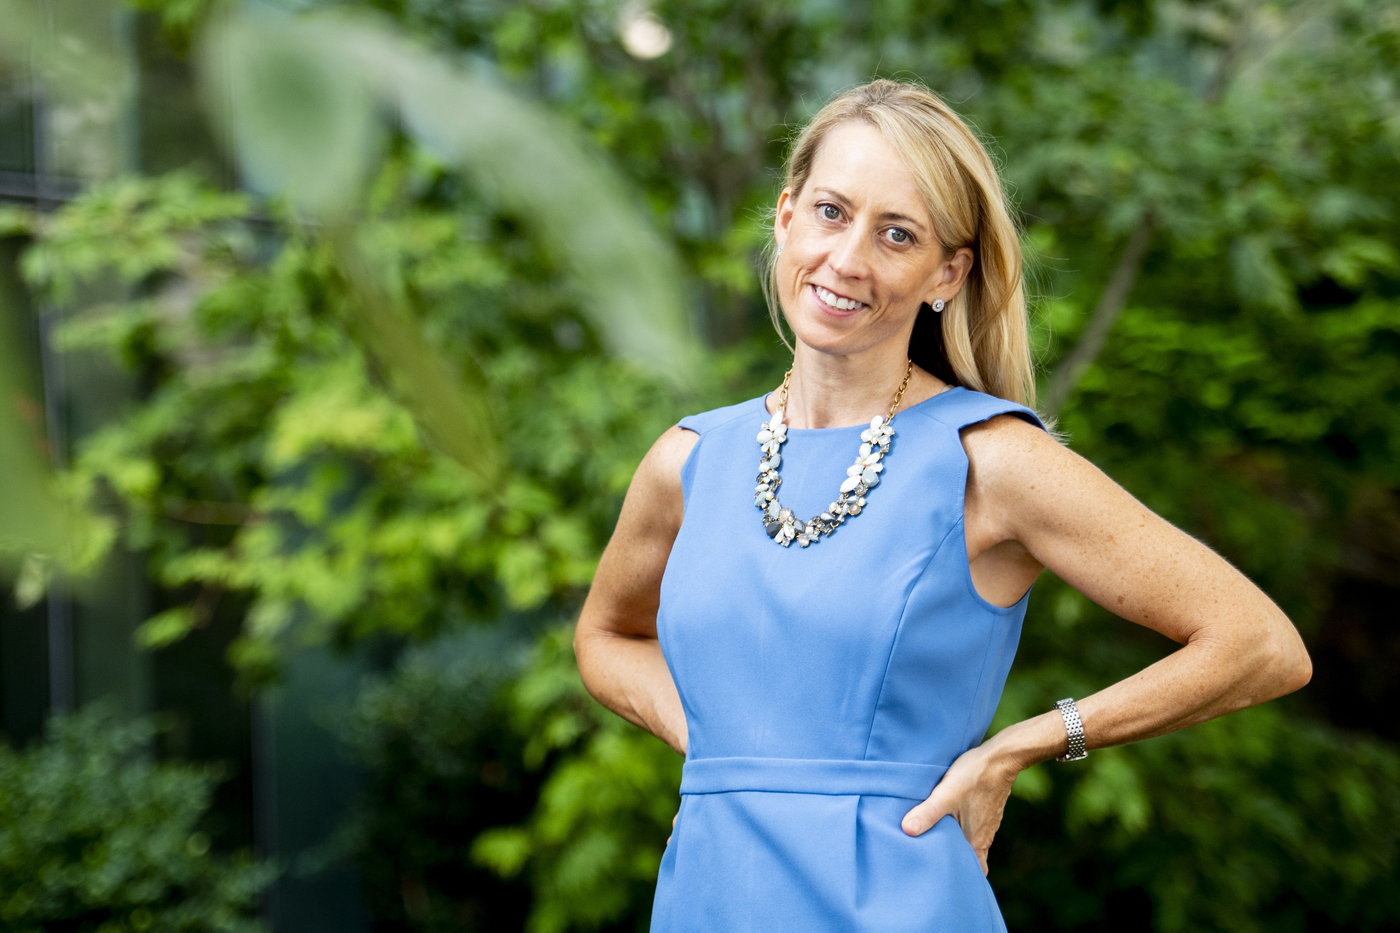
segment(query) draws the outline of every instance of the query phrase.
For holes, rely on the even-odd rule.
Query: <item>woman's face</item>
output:
[[[800,342],[817,351],[835,355],[855,354],[895,339],[906,345],[920,306],[937,298],[949,301],[959,290],[972,264],[972,251],[964,247],[946,258],[912,173],[875,127],[853,121],[833,129],[820,146],[804,189],[795,196],[785,189],[778,204],[774,233],[782,248],[776,267],[779,300],[787,321]]]

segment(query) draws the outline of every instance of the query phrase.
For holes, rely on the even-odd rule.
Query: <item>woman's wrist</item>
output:
[[[1053,710],[1014,724],[1000,731],[984,744],[996,763],[1015,773],[1041,762],[1055,758],[1064,753],[1067,743],[1067,736],[1060,712]]]

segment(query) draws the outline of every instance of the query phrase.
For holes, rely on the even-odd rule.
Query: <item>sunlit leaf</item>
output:
[[[138,644],[148,648],[160,648],[180,641],[194,628],[195,618],[192,607],[180,606],[162,612],[142,623],[135,633]]]

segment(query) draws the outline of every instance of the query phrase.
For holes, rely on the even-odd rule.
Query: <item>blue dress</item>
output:
[[[1005,931],[994,896],[959,825],[949,816],[918,838],[899,828],[905,812],[927,797],[952,761],[985,737],[1012,663],[1029,594],[1009,609],[991,605],[972,586],[963,527],[967,463],[959,429],[1006,412],[1040,423],[1028,408],[981,393],[953,387],[897,414],[885,470],[864,511],[809,548],[781,547],[767,536],[753,499],[760,450],[755,437],[768,416],[762,398],[687,418],[679,424],[700,436],[681,472],[685,514],[664,573],[657,624],[660,642],[684,706],[689,735],[678,819],[660,868],[651,926],[652,933],[888,933]],[[803,520],[827,508],[856,453],[862,426],[790,431],[782,452],[780,500]]]

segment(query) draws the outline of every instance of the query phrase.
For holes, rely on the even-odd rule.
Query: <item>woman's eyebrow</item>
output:
[[[816,193],[823,193],[844,205],[848,207],[851,203],[849,199],[839,192],[829,188],[823,187],[817,187],[812,190]]]
[[[926,226],[915,218],[895,212],[886,212],[880,215],[881,220],[902,222],[922,230]],[[852,202],[840,192],[824,187],[813,187],[813,193],[821,193],[838,202],[845,207],[852,207]]]

